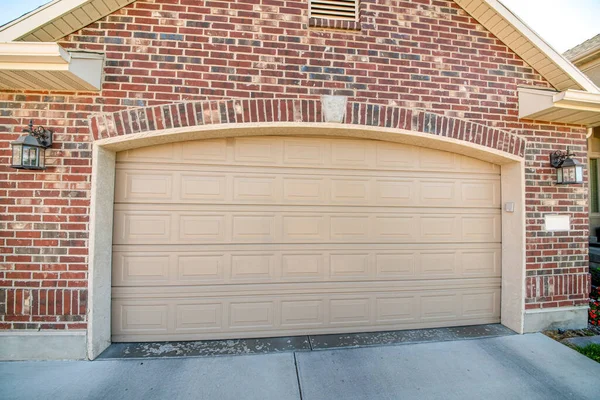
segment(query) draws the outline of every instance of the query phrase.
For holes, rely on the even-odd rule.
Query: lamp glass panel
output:
[[[37,167],[38,165],[38,156],[37,156],[39,149],[34,147],[32,147],[29,149],[30,157],[29,155],[30,162],[30,166]]]
[[[18,144],[20,145],[13,145],[12,154],[12,165],[18,166],[22,164],[22,145]]]
[[[558,184],[562,184],[563,182],[563,169],[561,168],[557,168],[557,182]]]
[[[22,165],[24,166],[28,166],[30,165],[30,161],[29,156],[30,156],[29,151],[29,147],[27,146],[23,146],[23,160]]]
[[[569,166],[567,167],[563,167],[563,177],[564,175],[563,183],[575,183],[576,174],[575,170],[575,166]]]
[[[582,165],[578,165],[574,168],[576,168],[576,183],[583,183],[583,167]]]
[[[40,149],[38,155],[39,161],[38,166],[42,168],[45,168],[45,151],[44,149]]]

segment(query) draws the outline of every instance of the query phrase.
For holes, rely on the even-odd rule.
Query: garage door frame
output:
[[[287,136],[330,136],[382,140],[449,151],[500,165],[501,169],[501,204],[514,203],[514,212],[502,212],[502,284],[501,323],[519,333],[523,333],[524,315],[525,245],[525,222],[524,211],[525,197],[524,160],[518,156],[465,141],[411,131],[370,126],[369,127],[327,123],[262,123],[215,126],[202,126],[181,128],[123,136],[96,141],[93,148],[92,185],[90,219],[90,244],[87,349],[89,358],[94,360],[111,342],[111,328],[110,324],[111,296],[112,221],[114,196],[116,152],[141,147],[183,141],[242,136],[266,136],[270,135]]]

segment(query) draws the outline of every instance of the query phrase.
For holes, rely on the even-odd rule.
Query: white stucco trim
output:
[[[585,329],[588,325],[588,306],[579,306],[575,307],[567,307],[527,310],[525,313],[523,333],[528,333],[539,332],[544,330],[563,329]]]
[[[112,222],[114,195],[114,180],[116,152],[141,147],[175,142],[223,137],[276,135],[284,136],[304,135],[352,137],[382,140],[444,150],[484,160],[501,165],[502,203],[515,202],[515,212],[502,211],[502,284],[501,323],[519,333],[523,333],[524,319],[525,284],[525,186],[524,159],[486,147],[455,139],[423,133],[389,128],[358,126],[333,123],[258,123],[253,124],[235,124],[220,126],[209,125],[148,132],[99,140],[94,143],[92,182],[92,198],[90,218],[90,240],[89,289],[88,307],[89,311],[87,354],[89,359],[95,359],[111,342],[111,306]]]
[[[0,361],[13,360],[78,360],[86,358],[86,331],[48,331],[26,332],[13,331],[7,332],[0,332]]]

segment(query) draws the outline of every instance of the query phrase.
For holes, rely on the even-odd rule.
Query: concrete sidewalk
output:
[[[600,364],[540,334],[460,341],[260,355],[132,360],[112,360],[89,362],[0,362],[0,392],[3,399],[55,398],[60,399],[236,399],[286,400],[291,399],[314,400],[393,399],[598,399]]]

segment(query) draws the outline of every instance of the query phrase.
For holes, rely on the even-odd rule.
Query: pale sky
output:
[[[600,0],[500,0],[535,31],[549,44],[561,53],[600,33]],[[47,0],[0,0],[0,8],[2,12],[0,16],[0,26],[30,11],[47,2]]]

